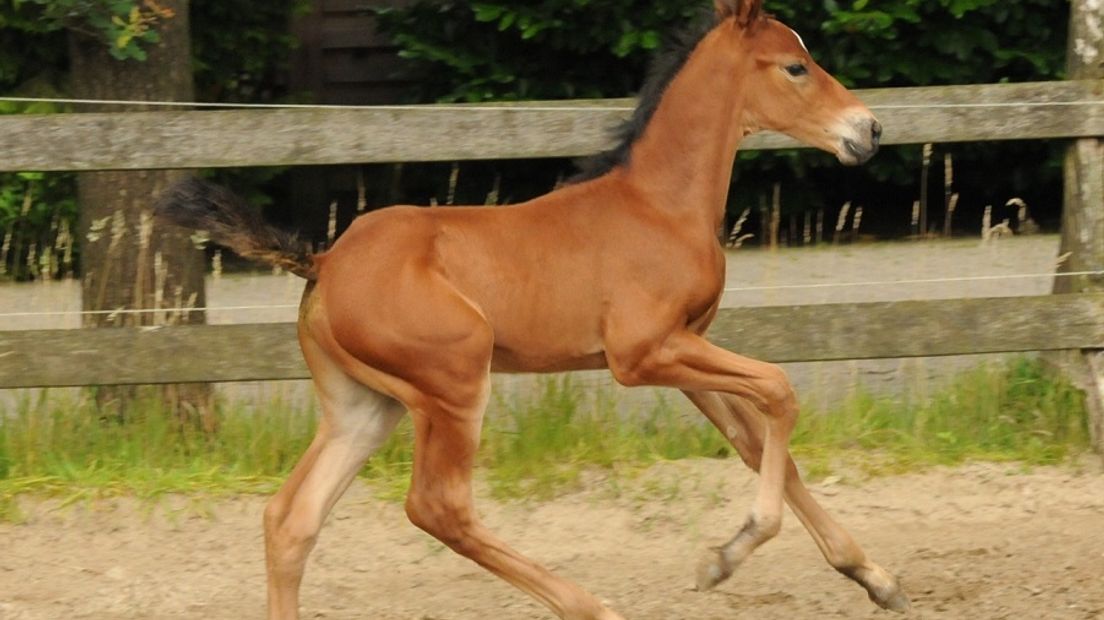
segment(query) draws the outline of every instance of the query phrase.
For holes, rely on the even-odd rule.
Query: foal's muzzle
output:
[[[878,152],[882,130],[882,126],[876,119],[870,118],[858,122],[852,127],[856,138],[846,137],[842,138],[842,147],[838,153],[838,158],[844,165],[861,165],[868,161]]]

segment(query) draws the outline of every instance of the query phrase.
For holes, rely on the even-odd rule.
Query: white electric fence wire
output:
[[[968,282],[1047,278],[1094,276],[1104,275],[1104,270],[1072,272],[969,276],[949,278],[934,278],[902,280],[862,281],[858,282],[826,283],[735,287],[723,289],[725,293],[736,292],[835,288],[873,286],[907,285]],[[0,313],[0,319],[10,318],[72,316],[123,315],[203,311],[208,312],[234,312],[260,310],[283,310],[299,308],[298,304],[274,305],[213,306],[188,308],[128,309],[89,311],[74,311],[20,312]]]
[[[835,283],[818,283],[804,284],[752,286],[724,288],[725,292],[763,291],[801,289],[816,289],[871,286],[908,285],[992,281],[1020,279],[1096,276],[1104,275],[1104,270],[1096,271],[1062,272],[1023,274],[967,276],[948,278],[933,278],[902,280],[865,281],[857,282]]]
[[[284,109],[339,110],[418,111],[500,111],[523,112],[573,111],[588,112],[628,112],[634,110],[633,106],[581,106],[548,104],[526,106],[522,105],[432,104],[406,105],[343,105],[321,104],[293,104],[287,103],[265,104],[122,100],[30,97],[0,97],[0,102],[21,103],[47,103],[69,105],[137,106],[234,109]],[[984,108],[1053,107],[1093,106],[1104,105],[1104,100],[1079,100],[1075,101],[1040,101],[895,104],[870,105],[870,109],[939,109]]]
[[[156,309],[129,309],[123,308],[112,310],[84,311],[70,311],[22,312],[0,313],[0,318],[50,317],[65,316],[77,316],[131,315],[157,313],[167,313],[171,314],[202,311],[211,312],[292,309],[298,308],[299,304],[288,304],[284,305],[254,305],[232,306],[186,307],[171,307]]]

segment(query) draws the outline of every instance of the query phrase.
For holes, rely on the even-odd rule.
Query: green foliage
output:
[[[65,175],[22,172],[18,173],[0,173],[0,236],[4,240],[0,244],[0,274],[18,280],[59,277],[71,273],[75,259],[71,233],[77,216],[72,175]]]
[[[646,62],[667,35],[684,28],[712,4],[707,2],[616,0],[551,0],[539,3],[505,0],[466,3],[422,1],[408,7],[380,9],[381,29],[390,34],[426,79],[417,95],[422,99],[479,101],[494,99],[562,98],[628,95],[639,86]],[[1067,5],[1060,0],[1016,0],[1008,3],[989,0],[903,0],[795,3],[772,0],[765,7],[800,33],[821,63],[848,85],[877,86],[998,82],[1060,77],[1064,61]]]
[[[4,2],[0,0],[0,92],[8,93],[17,90],[22,94],[35,95],[52,95],[57,94],[65,64],[66,50],[65,34],[60,30],[48,27],[47,23],[41,19],[36,6],[25,2]],[[12,110],[0,108],[0,112],[8,113]]]
[[[989,0],[886,0],[875,3],[860,0],[850,3],[827,0],[820,11],[815,5],[804,5],[801,14],[794,10],[794,19],[817,35],[813,39],[818,58],[848,84],[879,85],[915,85],[1000,82],[1060,78],[1064,69],[1065,43],[1068,21],[1068,3],[1057,0],[1019,0],[1008,2]],[[819,29],[813,27],[817,18],[824,19]]]
[[[142,46],[157,43],[160,39],[155,27],[159,23],[173,17],[173,11],[160,6],[153,0],[12,0],[12,7],[17,14],[23,5],[30,4],[40,6],[40,16],[37,22],[24,17],[14,24],[32,31],[46,31],[64,28],[79,32],[103,42],[113,57],[119,60],[145,60],[146,56]]]
[[[0,0],[0,92],[16,91],[37,94],[60,94],[66,59],[65,28],[101,39],[117,59],[145,59],[141,46],[158,41],[156,25],[172,17],[172,13],[149,0]],[[288,30],[289,18],[310,9],[310,0],[277,0],[260,4],[243,0],[191,0],[190,13],[197,91],[202,101],[235,102],[259,102],[276,100],[287,94],[282,87],[290,53],[298,44]],[[53,85],[45,91],[27,87],[44,80]]]
[[[670,0],[641,1],[553,0],[537,3],[514,0],[499,0],[473,3],[425,1],[381,12],[381,28],[393,37],[421,79],[411,98],[420,101],[468,101],[628,96],[640,88],[648,60],[663,37],[682,28],[711,3]],[[766,8],[800,33],[819,62],[849,87],[909,86],[1059,79],[1063,73],[1069,5],[1062,0],[914,0],[787,2],[767,0]],[[821,208],[836,209],[847,200],[869,205],[899,207],[894,220],[907,230],[909,208],[919,192],[920,147],[888,148],[862,170],[842,170],[834,158],[817,152],[741,153],[733,212],[756,206],[776,182],[784,187],[783,212]],[[1019,195],[1033,205],[1052,205],[1059,189],[1058,146],[1033,142],[946,147],[956,157],[956,188],[962,195],[960,214],[994,203]],[[865,221],[876,225],[885,208],[868,210]],[[1054,220],[1056,211],[1041,214]]]
[[[172,18],[165,10],[148,0],[0,0],[0,93],[36,97],[66,97],[66,29],[82,32],[103,40],[117,59],[140,60],[145,57],[141,47],[155,41],[157,21]],[[288,31],[289,17],[310,7],[310,0],[279,0],[260,4],[243,0],[192,0],[190,9],[196,85],[198,100],[224,102],[274,102],[286,98],[285,76],[290,54],[296,43]],[[66,242],[64,231],[76,230],[75,176],[68,173],[0,173],[0,236],[10,234],[7,251],[0,252],[0,276],[21,279],[66,275],[78,260],[76,244],[68,243],[70,265],[64,264],[66,248],[56,248],[59,236]],[[272,179],[280,169],[255,169],[216,172],[217,178],[243,190],[262,205],[271,199],[258,189]],[[21,104],[0,102],[0,114],[45,114],[65,111],[64,107],[45,103]],[[33,260],[27,261],[31,248],[35,248]]]
[[[286,97],[286,78],[291,52],[299,43],[289,32],[289,23],[292,16],[308,12],[312,0],[272,0],[260,3],[249,0],[191,0],[191,26],[197,98],[201,101],[257,103],[279,101]]]
[[[75,175],[66,173],[0,172],[0,277],[18,280],[63,277],[72,273],[79,254],[71,232],[76,229],[77,215]],[[48,114],[61,111],[61,106],[49,103],[20,103],[0,102],[0,114]],[[45,96],[57,95],[46,79],[31,85],[30,94]]]
[[[143,47],[159,41],[156,25],[173,17],[173,13],[150,0],[11,0],[0,5],[0,93],[13,92],[21,96],[62,97],[66,59],[66,29],[102,41],[113,57],[121,61],[142,61],[147,57]],[[4,236],[0,250],[0,275],[17,280],[62,277],[72,273],[78,257],[72,231],[76,231],[75,175],[62,173],[0,173],[0,235]],[[45,103],[19,104],[0,101],[0,114],[45,114],[63,111],[61,106]]]
[[[407,8],[387,8],[378,10],[381,26],[402,48],[401,56],[415,62],[422,76],[416,97],[422,100],[457,101],[511,100],[549,98],[591,98],[623,95],[636,89],[650,54],[659,47],[664,34],[685,25],[701,12],[698,6],[673,0],[660,0],[646,3],[630,0],[553,0],[537,3],[501,0],[480,2],[419,2]]]

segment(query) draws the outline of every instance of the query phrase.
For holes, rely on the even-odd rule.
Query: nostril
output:
[[[873,120],[871,126],[871,130],[872,136],[875,141],[879,140],[882,134],[882,126],[877,120]]]

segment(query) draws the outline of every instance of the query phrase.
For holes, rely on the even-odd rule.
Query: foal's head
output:
[[[743,68],[746,100],[743,121],[747,131],[769,129],[787,134],[802,142],[835,154],[842,163],[852,165],[864,163],[878,151],[881,126],[868,108],[815,62],[798,34],[783,24],[761,12],[762,0],[714,0],[723,28],[731,28],[744,50]]]

